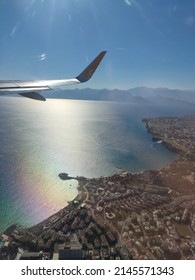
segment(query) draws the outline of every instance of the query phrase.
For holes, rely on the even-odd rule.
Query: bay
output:
[[[152,135],[147,133],[142,118],[160,116],[172,116],[190,114],[195,113],[194,106],[180,103],[176,104],[170,103],[163,104],[153,103],[123,103],[49,99],[45,102],[39,102],[23,98],[9,97],[1,97],[0,102],[0,233],[12,224],[18,223],[24,226],[29,226],[41,221],[62,208],[77,195],[77,180],[63,181],[58,177],[59,173],[65,172],[72,176],[85,176],[90,178],[95,177],[112,175],[122,169],[126,169],[132,172],[138,172],[148,169],[159,169],[176,159],[177,155],[167,150],[163,145],[152,143]]]

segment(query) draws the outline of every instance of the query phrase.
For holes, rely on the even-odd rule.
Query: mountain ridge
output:
[[[74,99],[79,100],[86,100],[103,101],[126,102],[145,103],[149,103],[157,101],[162,102],[170,100],[173,101],[189,103],[195,106],[195,90],[184,90],[164,88],[153,88],[147,87],[141,86],[143,87],[137,87],[125,90],[115,89],[93,89],[89,88],[79,89],[78,88],[74,89],[70,89],[54,91],[52,93],[46,93],[44,94],[46,98]]]

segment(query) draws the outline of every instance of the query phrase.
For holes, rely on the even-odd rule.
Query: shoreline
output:
[[[58,253],[59,244],[66,242],[71,243],[70,238],[76,234],[81,245],[84,259],[172,259],[193,259],[195,255],[195,249],[191,250],[194,243],[195,229],[195,159],[194,155],[195,147],[195,116],[188,117],[164,118],[147,119],[147,131],[171,148],[176,148],[179,158],[159,170],[146,170],[142,172],[134,173],[124,170],[110,176],[96,178],[74,177],[78,182],[78,195],[65,207],[34,226],[26,228],[20,226],[7,236],[10,243],[15,242],[26,248],[28,243],[29,250],[35,246],[35,250],[44,251],[50,260],[54,253]],[[91,258],[87,252],[94,251],[95,257]],[[69,177],[67,173],[63,173],[65,180]],[[175,244],[172,248],[170,244]]]
[[[146,131],[152,135],[153,136],[152,141],[154,141],[153,138],[155,139],[155,138],[162,141],[161,145],[162,144],[168,149],[173,152],[178,153],[176,154],[180,157],[181,156],[180,151],[181,153],[180,149],[173,149],[175,148],[163,139],[162,140],[159,134],[158,134],[154,131],[148,126],[148,121],[152,120],[154,118],[144,118],[140,120],[144,123],[146,123]],[[98,179],[99,177],[89,178],[87,178],[83,176],[77,176],[75,177],[69,176],[69,174],[65,172],[61,172],[63,173],[59,173],[58,176],[61,180],[65,181],[72,180],[77,180],[79,184],[79,180],[89,180]],[[59,214],[63,211],[68,207],[70,202],[72,202],[77,199],[78,194],[73,200],[69,202],[67,200],[67,204],[68,204],[58,211],[54,213],[50,216],[32,226],[28,227],[18,224],[18,227],[27,228],[31,228],[35,226],[43,223],[53,217],[54,217]],[[104,178],[111,177],[115,175],[119,174],[123,172],[127,172],[132,175],[138,175],[148,171],[148,169],[137,172],[132,172],[125,169],[123,169],[116,167],[120,170],[118,172],[113,174],[114,175],[106,176],[99,176],[101,177],[100,178]],[[8,228],[12,227],[15,224],[10,224],[5,230],[0,233],[0,236],[6,232]],[[158,170],[150,170],[153,171],[159,171],[164,168],[164,167]],[[179,159],[175,159],[170,165],[177,160]],[[77,191],[78,189],[79,191],[80,186],[78,185]],[[0,239],[1,241],[1,237]]]
[[[60,179],[64,181],[71,180],[77,180],[78,182],[78,189],[77,187],[78,192],[77,196],[72,200],[67,202],[68,205],[65,206],[61,209],[50,216],[32,226],[28,227],[23,227],[23,225],[17,224],[13,224],[9,226],[1,233],[0,234],[0,239],[1,241],[1,236],[5,234],[10,228],[14,228],[14,225],[17,228],[21,228],[29,230],[43,225],[48,223],[51,220],[59,219],[59,218],[66,210],[68,211],[71,206],[76,200],[76,203],[82,194],[83,189],[82,188],[81,182],[86,182],[92,180],[97,180],[100,178],[102,179],[120,175],[124,173],[125,172],[132,176],[137,175],[135,176],[140,176],[146,172],[160,172],[165,168],[169,168],[174,162],[178,161],[182,157],[183,151],[184,150],[175,147],[163,137],[153,129],[149,126],[149,122],[153,120],[153,118],[143,118],[141,121],[146,124],[146,128],[147,132],[151,134],[153,136],[152,139],[153,142],[156,142],[156,138],[158,141],[162,141],[161,144],[162,144],[168,149],[173,152],[174,152],[178,155],[178,159],[175,159],[173,162],[159,170],[145,170],[138,172],[131,172],[127,170],[123,169],[120,169],[120,171],[112,175],[108,176],[103,176],[91,178],[87,178],[83,176],[77,176],[75,177],[69,176],[69,174],[65,172],[61,173],[58,175]]]

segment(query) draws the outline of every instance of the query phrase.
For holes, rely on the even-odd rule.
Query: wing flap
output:
[[[46,98],[39,94],[40,93],[34,92],[30,92],[26,93],[19,93],[20,96],[21,94],[21,96],[36,100],[42,101],[46,101]]]

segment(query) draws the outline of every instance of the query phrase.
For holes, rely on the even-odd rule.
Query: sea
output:
[[[77,195],[78,182],[74,180],[62,181],[59,177],[59,173],[67,173],[71,176],[84,176],[90,178],[112,175],[124,169],[133,172],[139,172],[144,170],[159,169],[169,164],[176,159],[178,155],[166,149],[162,144],[152,142],[152,136],[146,130],[141,118],[163,116],[178,116],[195,113],[195,105],[184,103],[171,102],[163,103],[154,102],[138,103],[122,103],[98,101],[90,101],[55,99],[49,99],[45,102],[31,100],[26,98],[14,97],[0,97],[0,233],[13,224],[19,224],[25,227],[31,226],[45,219],[61,209]]]

